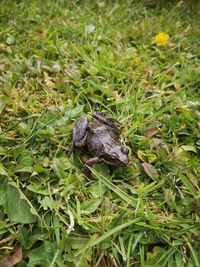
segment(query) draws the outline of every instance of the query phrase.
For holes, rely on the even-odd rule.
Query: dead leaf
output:
[[[157,147],[161,145],[162,141],[162,139],[158,138],[153,138],[152,140],[155,147]]]
[[[22,247],[20,246],[10,258],[10,260],[12,263],[14,265],[18,263],[22,260],[23,256],[22,251]]]
[[[158,133],[157,129],[153,128],[150,128],[145,131],[145,136],[149,138],[150,138],[157,134]]]
[[[142,162],[142,167],[143,165],[144,170],[149,177],[153,179],[153,180],[158,178],[158,176],[159,176],[157,171],[154,166],[149,163],[145,162],[143,164]]]

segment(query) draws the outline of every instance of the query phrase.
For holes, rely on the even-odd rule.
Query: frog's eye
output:
[[[116,157],[112,155],[112,156],[109,157],[113,160],[117,159],[116,158]]]

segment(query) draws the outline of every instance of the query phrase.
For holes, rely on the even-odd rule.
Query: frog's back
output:
[[[118,145],[118,142],[116,140],[116,136],[112,130],[109,126],[101,125],[99,125],[93,128],[92,129],[93,135],[97,138],[94,140],[100,144],[101,144],[102,148],[101,149],[103,153],[109,153],[113,146]]]
[[[99,140],[99,137],[96,135],[95,135],[93,131],[89,130],[88,132],[87,141],[87,147],[90,153],[94,156],[99,156],[103,154],[104,150],[104,148],[102,144]]]

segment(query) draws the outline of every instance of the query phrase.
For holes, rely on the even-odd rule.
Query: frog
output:
[[[91,176],[91,172],[90,168],[95,164],[106,163],[109,165],[122,166],[128,165],[129,159],[128,155],[130,150],[126,147],[121,145],[120,141],[119,141],[121,126],[119,122],[113,118],[107,117],[104,113],[96,111],[92,113],[92,117],[96,120],[90,120],[86,117],[82,117],[78,119],[74,126],[72,130],[72,140],[68,155],[71,156],[71,155],[75,148],[78,149],[86,148],[88,152],[92,157],[86,161],[83,168],[83,172],[87,177]]]

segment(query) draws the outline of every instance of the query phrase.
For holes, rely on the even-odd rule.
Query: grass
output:
[[[0,158],[0,249],[2,255],[13,255],[17,248],[22,247],[22,255],[18,255],[18,267],[74,266],[79,267],[92,266],[185,267],[200,266],[200,199],[199,122],[200,52],[198,3],[183,1],[160,5],[147,1],[38,1],[2,1],[0,17],[1,28],[0,43]],[[77,150],[69,160],[67,156],[71,139],[71,130],[76,120],[86,114],[90,119],[92,110],[103,111],[119,120],[124,127],[120,141],[130,147],[130,161],[128,166],[110,169],[105,165],[96,166],[92,169],[93,178],[89,179],[82,174],[84,154]],[[158,47],[154,42],[154,36],[161,31],[167,32],[170,36],[170,41],[167,47]]]

